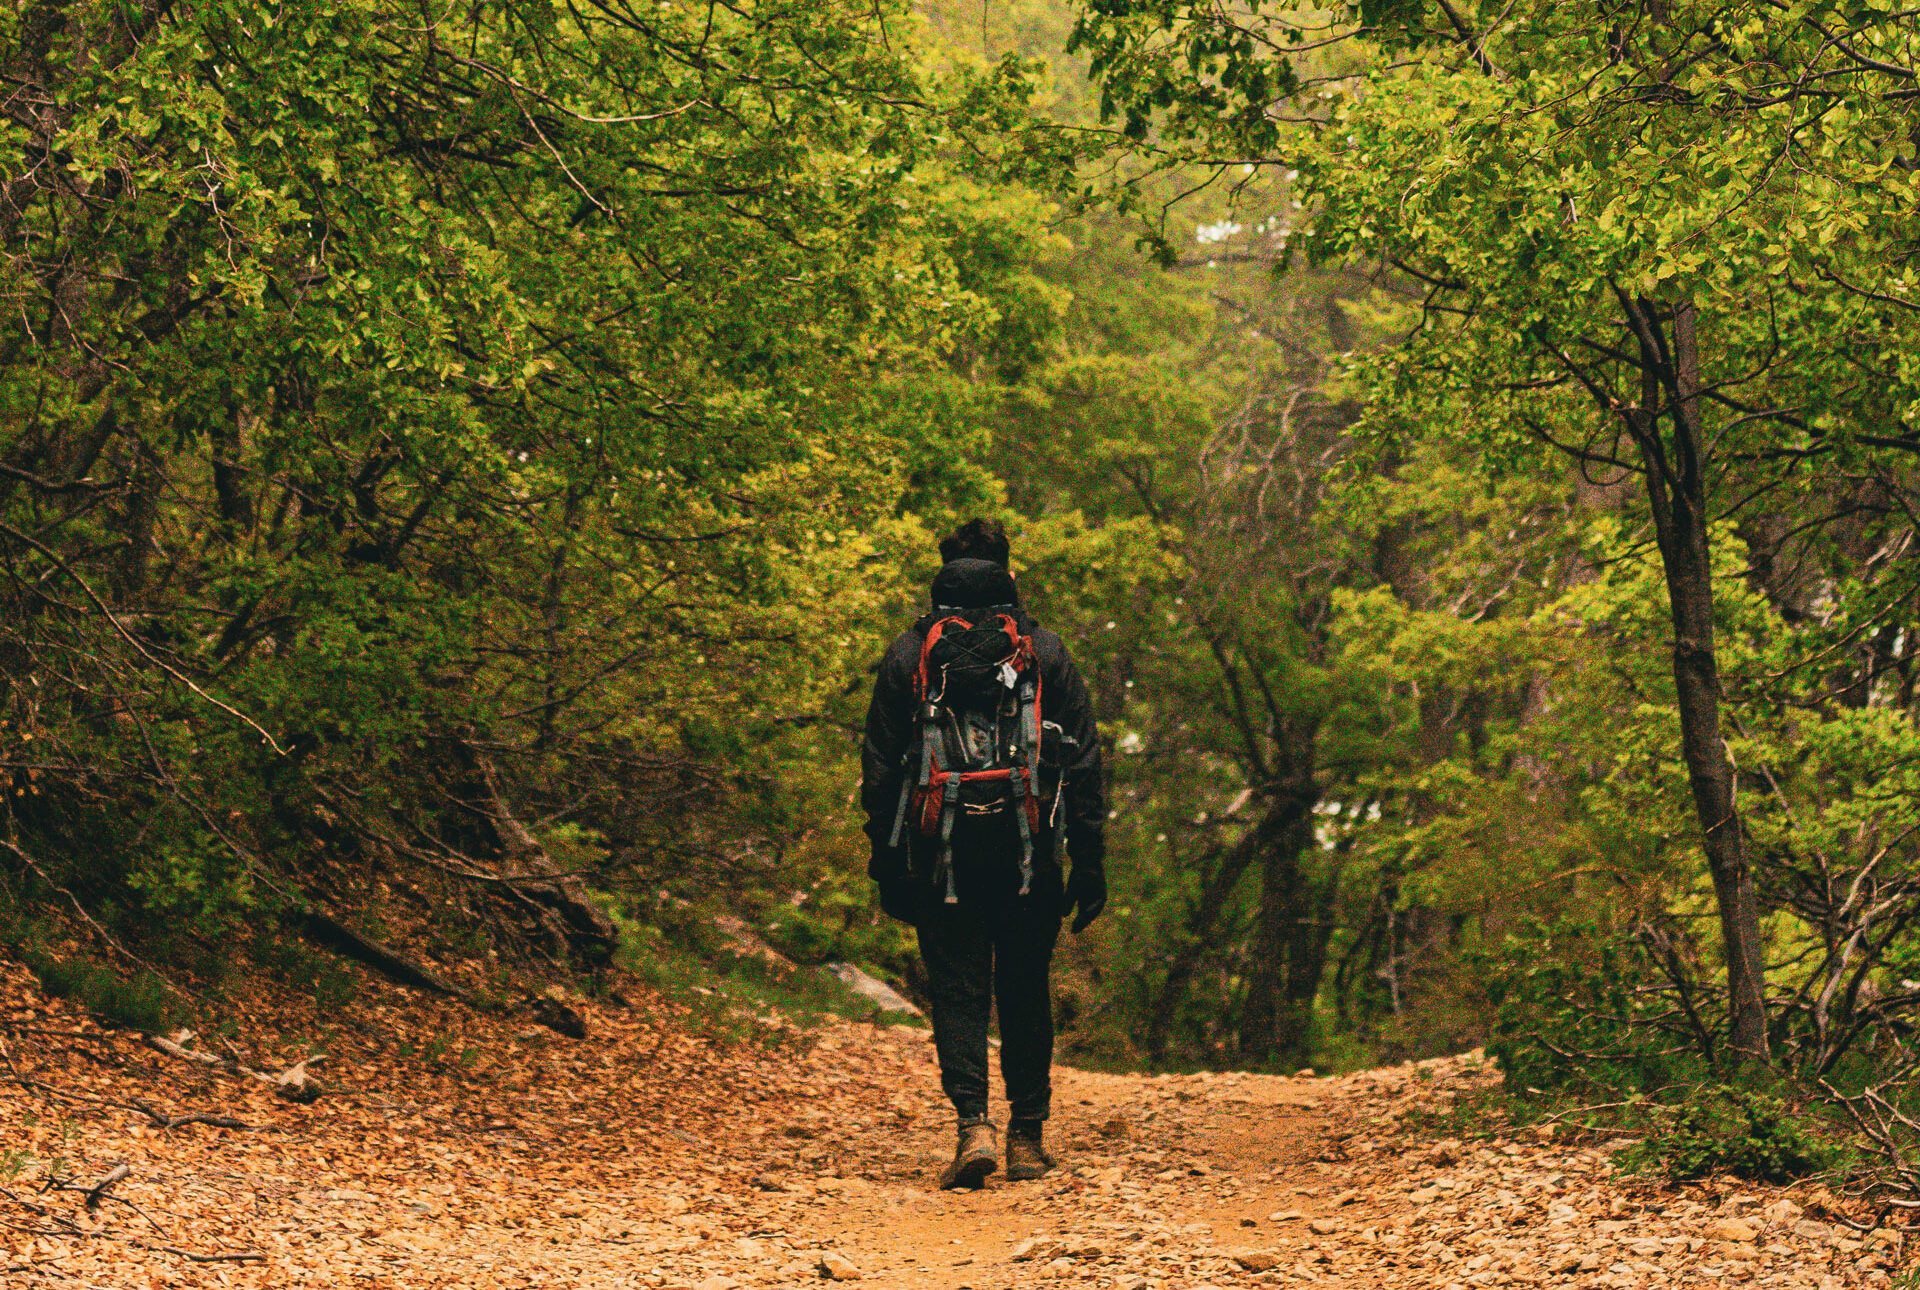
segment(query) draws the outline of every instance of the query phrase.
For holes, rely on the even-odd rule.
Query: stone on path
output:
[[[828,1251],[820,1257],[819,1268],[822,1275],[834,1281],[848,1281],[861,1279],[862,1274],[859,1268],[850,1260],[838,1252]]]

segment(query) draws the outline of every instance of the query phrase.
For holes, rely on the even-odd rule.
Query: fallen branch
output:
[[[47,1235],[87,1235],[86,1230],[57,1212],[18,1194],[6,1187],[0,1186],[0,1196],[57,1225],[56,1229],[48,1231],[39,1231],[34,1234]]]
[[[198,1112],[176,1115],[168,1115],[153,1108],[140,1099],[135,1099],[128,1105],[147,1114],[158,1128],[171,1129],[196,1124],[228,1129],[251,1130],[254,1126],[233,1117],[210,1113]]]
[[[276,1075],[243,1065],[234,1060],[186,1046],[194,1037],[194,1032],[182,1030],[169,1037],[149,1033],[142,1036],[146,1044],[162,1053],[225,1073],[254,1079],[273,1086],[278,1095],[289,1100],[301,1102],[311,1101],[319,1096],[320,1086],[308,1077],[307,1068],[310,1064],[323,1060],[325,1054],[313,1054]]]
[[[134,1239],[130,1242],[141,1248],[170,1254],[203,1264],[230,1262],[265,1262],[267,1255],[257,1251],[243,1251],[227,1253],[201,1254],[168,1245],[160,1245]]]
[[[85,1031],[62,1031],[21,1025],[5,1021],[0,1021],[0,1027],[11,1033],[35,1035],[45,1037],[75,1039],[99,1043],[112,1043],[115,1037],[111,1034]]]
[[[116,1184],[127,1177],[131,1171],[130,1166],[123,1163],[114,1167],[91,1184],[84,1187],[63,1187],[62,1190],[73,1190],[83,1192],[85,1208],[90,1212],[95,1212],[108,1191]]]
[[[233,1129],[250,1129],[255,1127],[231,1117],[198,1112],[181,1115],[169,1115],[138,1099],[128,1100],[105,1099],[64,1089],[17,1074],[4,1076],[5,1081],[61,1099],[117,1109],[133,1111],[146,1116],[157,1128],[170,1129],[193,1124],[204,1124],[214,1127]]]
[[[491,760],[470,742],[462,745],[478,773],[487,798],[485,816],[491,823],[504,860],[519,870],[544,875],[540,881],[513,884],[510,889],[552,910],[569,925],[565,939],[582,941],[608,951],[618,942],[618,928],[609,915],[595,902],[579,877],[568,873],[553,861],[537,838],[512,811]]]
[[[167,1235],[167,1229],[145,1209],[130,1199],[109,1193],[113,1186],[130,1174],[130,1166],[123,1164],[116,1166],[93,1184],[77,1185],[66,1179],[51,1180],[47,1190],[79,1192],[85,1196],[85,1206],[89,1212],[95,1212],[102,1200],[111,1200],[130,1209],[163,1235]]]
[[[388,946],[365,935],[329,915],[316,911],[309,911],[303,917],[303,929],[311,939],[375,969],[396,982],[465,1001],[470,1000],[470,994]]]

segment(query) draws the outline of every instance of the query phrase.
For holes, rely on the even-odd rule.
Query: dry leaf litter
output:
[[[177,1039],[173,1047],[232,1065],[186,1059],[41,996],[24,968],[0,962],[0,1283],[10,1286],[634,1287],[721,1290],[860,1282],[866,1287],[1094,1286],[1141,1290],[1308,1284],[1343,1286],[1818,1287],[1889,1285],[1903,1255],[1896,1232],[1848,1229],[1831,1194],[1716,1181],[1677,1189],[1614,1176],[1610,1144],[1533,1134],[1488,1142],[1437,1141],[1414,1126],[1494,1076],[1472,1055],[1325,1079],[1246,1075],[1126,1076],[1058,1069],[1050,1142],[1063,1166],[1045,1180],[950,1194],[931,1188],[953,1132],[924,1031],[844,1023],[805,1033],[771,1025],[769,1043],[718,1046],[690,1031],[671,1008],[634,987],[632,1004],[567,998],[585,1040],[372,982],[324,1035]],[[324,1049],[311,1091],[235,1071],[282,1071]],[[263,1002],[248,1020],[263,1035],[287,1018]]]

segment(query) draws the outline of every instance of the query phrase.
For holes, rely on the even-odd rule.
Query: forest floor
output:
[[[318,1034],[301,1034],[264,1002],[233,1037],[186,1040],[265,1070],[325,1048],[325,1093],[307,1105],[281,1099],[267,1083],[183,1060],[42,995],[26,969],[0,960],[0,1283],[10,1287],[348,1286],[353,1287],[789,1287],[857,1279],[864,1287],[996,1290],[1040,1285],[1169,1290],[1305,1284],[1364,1287],[1888,1285],[1903,1253],[1891,1232],[1867,1239],[1835,1222],[1826,1193],[1714,1181],[1677,1188],[1614,1176],[1610,1144],[1547,1134],[1441,1136],[1450,1106],[1494,1078],[1472,1055],[1323,1079],[1245,1075],[1131,1076],[1060,1069],[1050,1143],[1062,1166],[1045,1180],[943,1194],[932,1183],[953,1139],[925,1032],[840,1022],[807,1032],[769,1024],[755,1041],[717,1045],[637,988],[630,1003],[567,999],[587,1026],[585,1039],[374,984]],[[231,1117],[249,1127],[163,1123],[192,1113]]]

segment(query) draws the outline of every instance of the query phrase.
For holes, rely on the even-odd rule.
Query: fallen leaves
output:
[[[951,1135],[924,1031],[843,1024],[807,1044],[722,1049],[681,1029],[671,1011],[630,987],[631,1008],[567,996],[585,1041],[382,985],[328,1037],[330,1090],[311,1105],[282,1102],[264,1081],[155,1052],[40,998],[23,972],[0,964],[0,1037],[27,1079],[71,1096],[29,1090],[0,1102],[0,1147],[23,1154],[17,1177],[0,1195],[0,1259],[10,1285],[367,1285],[396,1290],[590,1284],[597,1290],[763,1290],[855,1280],[877,1287],[1005,1289],[1039,1282],[1101,1290],[1190,1290],[1319,1282],[1366,1288],[1568,1284],[1612,1290],[1736,1284],[1802,1290],[1887,1284],[1903,1253],[1894,1231],[1866,1240],[1834,1222],[1841,1203],[1817,1191],[1705,1186],[1657,1193],[1615,1177],[1608,1150],[1564,1132],[1508,1140],[1425,1139],[1401,1127],[1490,1077],[1481,1063],[1455,1058],[1328,1080],[1230,1074],[1158,1078],[1061,1071],[1051,1142],[1063,1165],[1045,1180],[956,1197],[930,1189]],[[234,1066],[279,1069],[307,1054],[311,1022],[287,1017],[280,1043],[263,1033],[237,1037]],[[252,1132],[141,1114],[130,1097],[257,1125]],[[68,1181],[42,1193],[53,1169]]]

